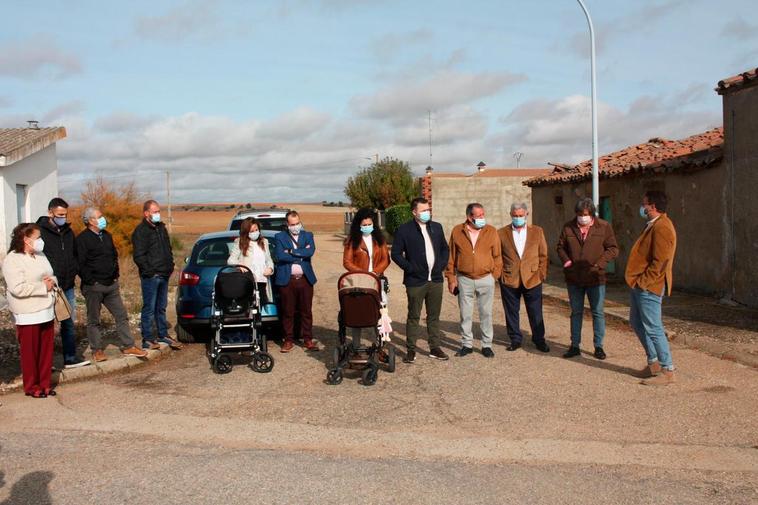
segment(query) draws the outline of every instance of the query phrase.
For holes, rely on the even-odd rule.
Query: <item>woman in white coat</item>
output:
[[[227,263],[229,265],[243,265],[251,270],[255,278],[261,297],[261,304],[273,303],[273,295],[269,276],[273,274],[274,264],[270,253],[268,240],[262,236],[260,223],[253,218],[247,218],[242,221],[240,229],[240,237],[234,241]]]
[[[54,321],[55,315],[53,289],[57,282],[51,265],[43,253],[44,244],[39,226],[31,223],[21,223],[13,229],[10,249],[3,263],[2,270],[7,288],[7,298],[10,310],[14,317],[19,344],[24,393],[37,399],[56,395],[51,386],[51,374],[53,355]]]

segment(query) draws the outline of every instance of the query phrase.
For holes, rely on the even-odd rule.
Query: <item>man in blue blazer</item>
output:
[[[274,282],[279,289],[281,306],[281,319],[285,337],[281,352],[286,353],[291,351],[294,346],[294,323],[296,313],[300,318],[300,327],[305,349],[309,351],[320,351],[318,344],[313,341],[312,328],[313,319],[312,314],[313,287],[317,280],[310,261],[316,250],[313,234],[304,230],[297,212],[293,210],[286,214],[288,229],[278,233],[275,237],[275,252],[277,259],[277,265]]]

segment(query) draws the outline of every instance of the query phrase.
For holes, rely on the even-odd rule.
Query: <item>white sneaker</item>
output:
[[[70,369],[77,368],[89,365],[92,363],[88,360],[81,360],[77,359],[77,361],[72,363],[69,363],[65,364],[64,369]]]

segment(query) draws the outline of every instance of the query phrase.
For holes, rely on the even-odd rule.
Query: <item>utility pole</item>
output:
[[[379,162],[379,154],[377,153],[373,156],[375,156],[375,163],[378,164]]]
[[[167,197],[168,219],[168,229],[169,233],[172,233],[172,209],[171,204],[170,181],[170,171],[166,171],[166,185]]]
[[[428,110],[428,117],[429,139],[429,166],[433,166],[432,159],[432,137],[431,116],[431,110]]]
[[[518,169],[520,166],[520,161],[522,158],[524,154],[521,152],[515,152],[514,154],[513,152],[513,157],[516,161],[516,168]]]

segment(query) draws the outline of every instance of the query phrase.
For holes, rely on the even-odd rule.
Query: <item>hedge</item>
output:
[[[393,235],[399,226],[409,221],[413,218],[409,204],[401,204],[390,207],[385,210],[385,225],[388,232]]]

